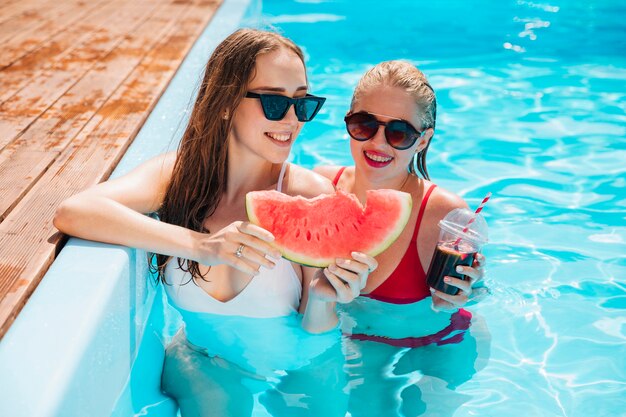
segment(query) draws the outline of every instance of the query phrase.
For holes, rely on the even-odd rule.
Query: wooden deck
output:
[[[4,335],[42,278],[65,240],[52,225],[53,214],[60,201],[85,188],[108,178],[191,47],[220,5],[222,0],[0,0],[0,157],[0,339]]]

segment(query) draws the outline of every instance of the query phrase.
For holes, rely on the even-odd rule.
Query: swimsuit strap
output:
[[[332,183],[335,188],[336,188],[337,185],[340,178],[346,167],[344,166],[339,169]]]
[[[279,192],[282,192],[282,185],[284,177],[286,170],[287,165],[288,167],[288,163],[286,162],[284,162],[281,168],[277,185],[277,189],[275,189]]]
[[[432,184],[427,191],[421,203],[420,208],[413,235],[412,240],[416,241],[418,233],[419,228],[424,214],[427,203],[432,192],[436,187],[436,184]]]

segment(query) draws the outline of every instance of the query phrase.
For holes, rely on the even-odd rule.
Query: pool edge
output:
[[[145,279],[147,268],[145,252],[71,238],[52,265],[23,309],[0,342],[0,397],[0,415],[36,417],[70,415],[109,416],[127,382],[155,296],[155,288]],[[174,120],[185,112],[178,109],[173,118],[171,100],[187,104],[209,55],[218,42],[239,26],[252,0],[224,0],[193,46],[112,175],[119,176],[140,163],[172,147],[180,126]],[[165,119],[171,129],[162,129]]]

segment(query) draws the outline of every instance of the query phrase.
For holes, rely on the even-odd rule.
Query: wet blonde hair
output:
[[[403,89],[414,99],[418,109],[418,117],[421,124],[420,129],[435,128],[436,118],[436,99],[435,94],[425,75],[411,63],[404,61],[394,60],[380,63],[375,66],[365,73],[356,86],[352,99],[351,108],[355,106],[361,95],[373,88],[381,86],[397,87]],[[415,154],[412,162],[409,167],[410,172],[415,174],[419,173],[426,179],[430,179],[426,165],[426,155],[430,141],[423,150]]]

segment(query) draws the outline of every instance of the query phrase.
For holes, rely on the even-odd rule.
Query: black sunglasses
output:
[[[293,103],[298,121],[303,122],[311,121],[320,110],[326,98],[315,96],[308,94],[304,97],[292,98],[286,96],[273,94],[263,94],[247,92],[245,97],[250,98],[256,98],[260,99],[262,107],[265,117],[269,120],[275,121],[282,120]]]
[[[410,148],[421,137],[423,133],[414,128],[410,123],[404,120],[394,120],[387,122],[380,122],[373,114],[365,112],[358,112],[348,115],[344,118],[349,135],[354,139],[358,141],[366,141],[374,137],[378,131],[379,126],[385,126],[385,137],[389,145],[398,150],[404,150]]]

